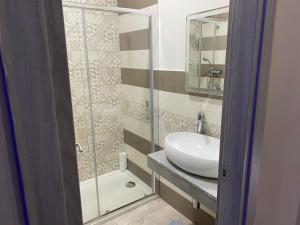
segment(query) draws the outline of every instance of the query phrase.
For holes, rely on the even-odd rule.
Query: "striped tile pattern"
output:
[[[128,168],[135,174],[150,185],[151,171],[147,165],[147,154],[151,151],[150,144],[151,137],[150,132],[150,124],[147,120],[147,116],[146,101],[149,101],[149,49],[148,30],[149,22],[145,18],[138,20],[138,16],[125,15],[120,16],[120,38],[122,93],[124,124],[124,146],[129,158]],[[219,137],[220,131],[222,102],[218,99],[212,99],[205,95],[194,95],[185,91],[185,81],[183,72],[175,71],[155,71],[155,95],[154,97],[159,108],[155,108],[155,114],[158,119],[159,127],[157,131],[160,135],[156,144],[156,150],[159,150],[164,144],[164,137],[171,132],[178,131],[194,131],[195,127],[194,122],[198,111],[203,110],[207,113],[206,131],[208,135]],[[196,211],[192,209],[191,197],[167,181],[161,178],[159,191],[161,196],[170,204],[197,224],[203,224],[208,225],[214,223],[214,218],[202,210]],[[125,1],[118,1],[120,6]],[[122,5],[127,8],[129,5]]]
[[[96,148],[105,150],[96,151],[98,174],[105,173],[118,167],[117,156],[119,151],[126,151],[128,155],[128,168],[150,185],[151,171],[147,165],[147,155],[151,150],[150,145],[151,135],[149,117],[146,103],[149,99],[149,19],[145,17],[126,14],[115,16],[108,13],[100,14],[89,12],[86,18],[88,23],[87,32],[89,64],[85,65],[85,57],[81,11],[75,10],[65,14],[68,23],[66,27],[70,73],[75,124],[76,138],[83,146],[86,151],[78,156],[79,171],[81,180],[95,176],[92,165],[93,151],[92,139],[94,138]],[[156,151],[163,147],[164,138],[168,133],[176,131],[193,131],[195,116],[199,110],[204,110],[207,115],[206,132],[210,131],[209,135],[217,137],[219,136],[221,106],[222,102],[217,99],[212,99],[207,96],[194,96],[184,90],[184,72],[157,71],[155,83],[156,87],[155,95],[161,108],[155,108],[156,115],[159,120],[159,139],[156,144]],[[170,204],[197,224],[212,224],[214,219],[202,210],[196,211],[192,209],[190,197],[179,189],[160,177],[160,195]],[[157,0],[118,0],[118,6],[134,8],[143,8],[157,3]],[[117,4],[117,0],[72,0],[74,1],[113,6]],[[89,68],[89,78],[86,72]],[[92,113],[94,120],[89,117]],[[92,123],[95,127],[92,132]],[[100,21],[105,21],[99,26]]]
[[[147,107],[150,97],[149,83],[150,53],[149,48],[150,44],[149,31],[149,17],[129,14],[124,14],[119,16],[120,32],[119,31],[121,67],[122,93],[122,105],[124,136],[124,148],[128,155],[128,168],[147,183],[151,186],[151,172],[147,165],[146,156],[151,150],[150,142],[151,138],[150,130],[151,132],[149,112]],[[141,0],[137,1],[133,0],[118,0],[118,6],[139,9],[155,4],[152,0],[145,1]],[[143,85],[143,89],[139,93],[135,92],[135,87],[140,85]]]

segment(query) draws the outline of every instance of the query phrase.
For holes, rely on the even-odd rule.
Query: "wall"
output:
[[[147,165],[147,156],[151,151],[151,138],[149,116],[147,109],[147,100],[149,100],[149,38],[149,22],[147,17],[123,14],[118,17],[110,16],[102,24],[103,15],[92,14],[87,16],[87,20],[88,54],[84,53],[82,18],[78,10],[72,8],[71,12],[66,12],[66,27],[72,96],[74,105],[74,113],[76,137],[86,151],[82,154],[78,154],[79,170],[81,180],[93,177],[93,148],[96,149],[98,173],[107,172],[117,168],[117,153],[122,150],[128,152],[128,169],[150,185],[151,181],[151,171]],[[159,52],[154,52],[156,70],[155,75],[155,112],[158,120],[156,126],[156,134],[160,134],[156,139],[157,150],[164,145],[164,139],[167,134],[177,131],[195,131],[195,122],[198,111],[206,112],[205,134],[219,138],[221,120],[222,100],[210,98],[205,95],[189,93],[185,89],[184,66],[176,72],[173,67],[165,68],[161,67],[158,59],[161,54],[181,57],[181,64],[185,66],[184,53],[169,51],[168,47],[163,49],[156,46],[165,46],[160,43],[160,36],[165,41],[172,37],[162,35],[159,31],[168,31],[169,27],[158,27],[159,24],[166,24],[164,19],[159,18],[164,11],[164,18],[169,19],[168,15],[172,18],[176,15],[170,11],[159,10],[160,5],[154,0],[119,0],[118,6],[145,10],[154,14],[154,30],[153,34],[155,41],[154,50],[159,48]],[[196,224],[213,224],[215,219],[207,213],[213,214],[203,206],[201,211],[192,209],[191,197],[164,179],[160,177],[160,196]],[[196,11],[207,10],[208,6],[204,8],[198,7],[190,11],[185,9],[179,24],[181,28],[180,35],[185,36],[186,31],[182,26],[185,22],[186,15]],[[177,31],[172,36],[173,44],[185,52],[185,37],[182,42]],[[170,1],[163,2],[164,8],[174,8],[172,4],[167,6]],[[115,4],[117,3],[103,0],[103,4]],[[85,65],[85,56],[88,56],[89,66]],[[174,2],[176,10],[180,9],[178,2]],[[172,60],[166,62],[170,65],[177,65]],[[186,8],[186,1],[182,7]],[[118,37],[119,45],[116,45]],[[174,11],[178,14],[181,11]],[[109,18],[113,20],[112,24]]]
[[[64,11],[69,67],[76,141],[82,145],[83,153],[77,153],[80,181],[94,177],[94,158],[96,156],[97,176],[118,169],[118,153],[124,151],[128,153],[128,168],[137,175],[137,168],[143,168],[151,173],[146,164],[146,154],[150,153],[150,144],[142,149],[143,153],[135,149],[137,143],[141,143],[141,136],[150,143],[150,124],[149,113],[147,109],[147,100],[149,103],[149,62],[150,58],[149,43],[149,17],[140,15],[107,13],[91,10],[86,10],[85,27],[83,27],[82,10],[64,7]],[[136,1],[135,2],[98,0],[86,2],[103,6],[113,6],[128,7],[131,3],[138,8],[148,6],[147,10],[153,12],[157,11],[157,7],[146,2]],[[142,84],[143,88],[139,89],[134,85],[127,85],[136,80],[132,76],[140,77],[136,81],[148,84]],[[85,49],[84,28],[86,29],[87,42],[87,53]],[[88,65],[85,64],[88,59]],[[150,180],[148,177],[148,185]]]
[[[147,110],[147,103],[149,105],[150,94],[149,83],[150,53],[149,48],[149,28],[150,20],[148,16],[127,14],[119,15],[120,27],[120,44],[122,88],[123,116],[124,142],[124,148],[128,155],[128,169],[140,177],[141,175],[140,171],[151,173],[147,166],[146,159],[146,155],[151,152],[150,142],[151,140],[151,133],[149,108]],[[133,7],[136,3],[138,8],[148,4],[138,5],[144,2],[136,1],[124,1],[119,2],[119,6],[126,7]],[[151,181],[149,177],[142,176],[143,180],[150,185]]]
[[[159,88],[159,94],[160,124],[160,137],[159,144],[163,146],[164,138],[168,133],[176,131],[195,131],[195,122],[198,112],[202,111],[206,114],[205,129],[204,133],[211,136],[219,138],[221,125],[222,103],[221,98],[213,99],[205,95],[186,92],[185,89],[186,36],[186,19],[187,15],[214,9],[228,5],[228,0],[216,1],[201,1],[195,0],[183,1],[159,0],[159,7],[159,68],[158,79],[160,83],[166,82],[170,83],[167,88]]]
[[[210,3],[203,8],[202,7],[204,1],[200,1],[202,4],[195,6],[196,1],[192,1],[194,5],[187,7],[188,3],[185,1],[172,1],[162,0],[158,2],[147,0],[140,1],[136,0],[120,0],[118,5],[124,7],[142,9],[153,14],[154,18],[154,50],[159,49],[159,53],[154,52],[155,84],[155,115],[158,120],[155,124],[156,132],[156,144],[158,149],[164,146],[164,140],[166,135],[172,132],[181,131],[195,131],[195,121],[200,110],[206,112],[205,133],[211,136],[220,137],[222,102],[222,98],[209,98],[207,95],[195,94],[185,91],[185,75],[183,71],[185,70],[185,37],[186,33],[185,24],[186,15],[195,12],[206,10],[219,4],[219,1],[213,1],[215,4]],[[125,101],[124,122],[124,136],[125,148],[129,157],[129,169],[150,185],[151,179],[151,171],[147,165],[147,156],[150,152],[150,127],[147,119],[146,102],[149,98],[149,65],[147,64],[149,55],[148,47],[144,43],[140,45],[137,40],[134,44],[128,40],[136,40],[140,37],[140,39],[145,40],[145,32],[148,28],[145,23],[141,23],[140,26],[134,25],[135,29],[120,25],[120,40],[127,37],[127,43],[131,43],[129,48],[121,49],[122,61],[122,97]],[[194,210],[192,206],[192,198],[166,180],[161,177],[158,190],[161,197],[171,205],[195,223],[206,225],[214,224],[214,214],[208,210],[203,205],[201,210]],[[136,20],[129,20],[128,14],[120,17],[120,24],[123,24],[123,20],[128,22],[124,24],[136,24]],[[157,56],[165,55],[166,58],[171,60],[165,60],[167,67],[163,67]],[[126,58],[134,60],[129,63],[125,60]],[[183,8],[184,14],[180,15]],[[181,63],[181,68],[176,65]],[[165,7],[161,10],[161,4]],[[169,20],[173,20],[171,26]],[[176,26],[180,27],[177,31]],[[141,7],[141,4],[146,7]]]
[[[300,168],[300,124],[299,120],[300,110],[299,98],[300,94],[300,67],[299,63],[300,55],[299,37],[300,29],[299,25],[300,17],[299,13],[300,7],[300,2],[297,0],[277,0],[276,6],[275,23],[271,61],[271,66],[267,104],[266,118],[264,126],[263,147],[260,177],[258,186],[255,221],[255,225],[271,224],[274,225],[300,225],[300,178],[299,174]]]
[[[170,132],[183,131],[195,132],[195,123],[198,111],[203,111],[206,116],[204,127],[204,134],[218,138],[220,138],[222,106],[222,98],[212,98],[208,95],[187,92],[185,89],[186,26],[186,16],[193,13],[209,10],[228,5],[228,1],[181,1],[159,0],[159,9],[159,68],[157,74],[157,84],[159,107],[159,145],[163,147],[165,138]],[[208,210],[201,203],[201,210],[194,210],[191,206],[192,198],[169,182],[161,177],[161,196],[196,224],[214,224],[214,214]],[[169,188],[169,191],[164,191],[165,187]]]
[[[85,19],[85,26],[83,26],[84,21],[82,11],[78,9],[64,7],[64,16],[69,67],[74,121],[75,128],[76,142],[81,144],[84,152],[77,154],[80,181],[95,177],[94,166],[94,158],[96,155],[97,174],[100,175],[118,169],[118,155],[123,149],[123,130],[121,92],[121,76],[119,48],[119,22],[117,13],[107,13],[91,10],[86,10]],[[113,0],[100,0],[96,1],[90,1],[87,3],[97,4],[103,6],[116,6],[117,2]]]
[[[228,0],[187,0],[183,1],[165,0],[159,0],[159,19],[160,23],[159,34],[159,69],[164,70],[185,71],[186,39],[186,19],[187,15],[195,13],[202,12],[209,10],[226,6],[228,6],[229,2]]]

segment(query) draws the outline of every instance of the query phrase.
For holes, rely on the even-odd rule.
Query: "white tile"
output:
[[[188,95],[169,92],[163,91],[159,91],[159,102],[160,110],[163,110],[172,112],[176,113],[190,117],[195,117],[195,114],[193,108],[195,103],[190,100]],[[196,99],[197,101],[198,99],[200,103],[205,100],[200,98]]]
[[[124,144],[126,149],[126,152],[130,152],[130,154],[135,155],[130,157],[135,159],[129,159],[141,168],[150,174],[152,173],[152,170],[148,167],[147,162],[147,156],[137,150],[126,144]]]
[[[164,144],[166,136],[170,133],[164,130],[160,129],[159,132],[159,147],[160,145],[163,149],[164,148]]]
[[[147,160],[147,156],[138,151],[136,151],[136,164],[150,174],[152,173],[152,170],[148,167]]]
[[[124,128],[125,129],[149,141],[151,141],[151,132],[150,125],[139,121],[126,116],[123,116],[123,120]]]
[[[119,32],[122,33],[130,32],[140,30],[148,29],[149,27],[149,17],[147,16],[137,15],[129,14],[119,15],[119,24],[120,28]]]
[[[122,84],[122,99],[130,101],[141,104],[145,104],[146,101],[150,99],[150,91],[148,88],[144,88],[131,85]]]
[[[130,147],[129,145],[125,144],[124,145],[124,149],[127,154],[127,158],[131,161],[134,162],[136,161],[136,151],[135,149]]]
[[[124,68],[143,69],[149,69],[149,50],[136,50],[134,51],[122,51],[120,52],[121,62],[121,67]]]

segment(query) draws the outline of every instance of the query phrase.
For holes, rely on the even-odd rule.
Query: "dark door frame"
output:
[[[1,0],[0,5],[0,46],[4,64],[5,78],[5,85],[0,85],[0,93],[1,101],[5,93],[8,95],[12,123],[0,127],[0,137],[2,142],[6,138],[6,146],[0,149],[2,155],[8,150],[16,153],[20,163],[15,161],[14,155],[10,155],[11,161],[7,161],[10,171],[11,186],[15,191],[11,198],[19,207],[15,213],[21,219],[13,224],[22,225],[28,221],[33,225],[58,223],[62,225],[73,225],[82,224],[81,219],[78,179],[76,167],[76,160],[74,130],[71,119],[72,115],[63,20],[61,0],[29,0],[22,2],[15,0]],[[261,128],[265,110],[264,104],[267,90],[268,76],[268,58],[271,50],[272,26],[275,2],[270,0],[231,0],[230,7],[230,18],[226,73],[228,78],[225,82],[224,104],[222,119],[222,130],[217,225],[229,225],[252,224],[255,206],[255,189],[259,172],[259,161],[261,149]],[[4,120],[8,118],[8,112],[0,109],[0,119]],[[45,154],[39,154],[42,146]],[[54,188],[63,192],[52,192]],[[6,107],[3,100],[0,107]],[[45,188],[41,197],[41,188]],[[41,138],[46,142],[40,143]],[[41,102],[43,98],[47,103]],[[17,179],[20,174],[22,179]],[[47,146],[52,143],[51,147]]]
[[[28,0],[24,1],[12,0],[0,0],[0,49],[2,57],[3,68],[0,72],[1,83],[0,88],[1,101],[6,95],[8,100],[3,108],[9,110],[10,123],[6,125],[5,133],[8,144],[0,150],[3,155],[5,150],[16,155],[14,159],[6,162],[11,169],[2,170],[14,177],[10,178],[15,181],[11,185],[19,190],[21,197],[13,199],[23,212],[17,214],[26,219],[5,224],[20,225],[24,223],[32,225],[82,225],[82,220],[77,163],[75,149],[75,140],[68,69],[62,6],[61,0]],[[1,114],[0,119],[8,117],[4,110],[0,110]],[[2,200],[7,193],[0,192]]]
[[[275,10],[276,0],[231,0],[230,5],[230,19],[228,35],[227,64],[226,70],[227,78],[225,81],[225,85],[222,120],[221,147],[218,187],[217,225],[249,225],[253,224],[255,213],[255,198],[257,185],[260,169],[260,159],[262,148],[263,127],[266,108],[266,97],[268,92],[269,70],[269,65],[272,45],[273,21]]]

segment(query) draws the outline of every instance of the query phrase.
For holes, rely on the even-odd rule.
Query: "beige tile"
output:
[[[104,224],[105,225],[169,225],[173,221],[180,221],[184,225],[192,225],[194,224],[161,199],[160,198],[150,202],[119,217],[115,219]]]
[[[139,30],[148,29],[149,27],[149,17],[145,16],[128,14],[124,14],[119,16],[119,24],[120,28],[119,32],[122,33],[130,32]]]
[[[135,134],[140,136],[145,139],[149,141],[151,140],[151,129],[149,123],[144,123],[138,120],[136,120],[132,118],[128,117],[124,115],[123,114],[123,119],[124,129],[125,129]]]
[[[121,67],[124,68],[144,69],[149,69],[149,62],[150,64],[149,57],[149,50],[138,50],[134,51],[124,51],[120,52],[121,62]]]

